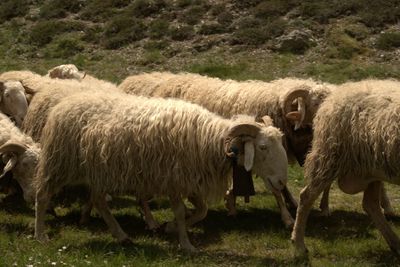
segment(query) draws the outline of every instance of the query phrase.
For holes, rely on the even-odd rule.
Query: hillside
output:
[[[274,78],[287,76],[310,77],[337,83],[350,79],[357,80],[368,77],[387,77],[400,78],[400,4],[398,0],[375,1],[361,0],[340,1],[336,0],[271,0],[267,1],[255,0],[244,1],[232,0],[75,0],[3,0],[0,5],[0,71],[29,68],[43,74],[52,66],[63,63],[73,63],[85,70],[100,77],[114,81],[119,81],[128,75],[143,71],[162,70],[196,72],[224,78],[269,80]]]

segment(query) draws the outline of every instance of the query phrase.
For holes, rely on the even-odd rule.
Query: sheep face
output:
[[[255,137],[246,137],[243,141],[243,153],[239,153],[237,156],[237,160],[238,164],[244,166],[247,171],[252,170],[257,175],[262,178],[267,185],[273,189],[280,191],[287,185],[287,170],[288,162],[285,149],[282,144],[282,133],[277,128],[270,126],[261,128]]]
[[[2,83],[0,81],[0,106],[2,111],[14,119],[16,126],[20,127],[25,116],[28,108],[28,104],[23,85],[17,81],[9,81]]]
[[[13,173],[13,177],[18,183],[22,188],[25,201],[32,203],[34,202],[36,192],[33,181],[33,178],[36,167],[37,166],[40,149],[36,147],[28,147],[19,143],[8,142],[0,147],[0,152],[2,156],[2,159],[5,165],[3,172],[1,176],[4,176],[7,172],[11,171]]]

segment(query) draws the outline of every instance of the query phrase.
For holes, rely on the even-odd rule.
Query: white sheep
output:
[[[391,80],[366,80],[361,82],[345,83],[332,92],[321,105],[314,119],[314,137],[312,143],[312,148],[306,159],[305,166],[305,176],[309,184],[301,191],[299,205],[295,224],[291,238],[297,251],[301,254],[306,253],[304,238],[306,223],[311,208],[318,195],[336,179],[341,190],[346,193],[353,194],[364,191],[363,208],[369,215],[393,251],[400,256],[400,241],[387,222],[380,208],[380,195],[383,182],[400,184],[400,89],[400,82]]]
[[[211,111],[228,118],[237,114],[243,114],[254,115],[259,118],[266,115],[271,117],[275,126],[282,130],[285,135],[285,142],[289,159],[296,158],[300,165],[302,165],[312,137],[312,119],[319,105],[333,87],[333,85],[318,83],[312,80],[307,80],[292,78],[281,79],[270,82],[253,81],[239,82],[231,80],[224,81],[216,78],[210,78],[195,74],[184,73],[178,74],[156,72],[131,76],[125,79],[118,88],[127,93],[139,95],[180,98],[203,106]],[[285,205],[281,194],[274,195],[281,210],[282,219],[287,227],[291,227],[294,221]],[[297,204],[287,188],[283,192],[287,203],[295,208]],[[228,196],[228,206],[231,214],[235,214],[233,199]],[[292,103],[297,101],[297,105]]]
[[[66,79],[74,79],[79,81],[83,83],[88,83],[92,85],[96,85],[99,89],[108,90],[115,90],[116,86],[116,85],[108,81],[102,80],[90,75],[85,72],[81,72],[74,64],[64,64],[55,67],[49,70],[47,75],[51,78]]]
[[[16,125],[20,127],[25,116],[28,108],[28,103],[27,98],[25,94],[25,89],[22,84],[18,81],[9,80],[5,81],[0,80],[0,111],[8,116],[14,120]]]
[[[117,194],[130,193],[143,200],[151,196],[169,196],[175,216],[179,235],[179,242],[183,249],[193,252],[194,248],[187,238],[186,227],[204,218],[207,212],[207,201],[215,201],[223,196],[231,179],[232,162],[230,157],[236,158],[239,166],[243,166],[248,170],[252,170],[275,190],[280,190],[285,186],[287,179],[287,158],[282,143],[282,134],[277,128],[256,122],[251,117],[239,117],[236,121],[224,119],[197,105],[177,100],[151,99],[120,94],[107,94],[99,92],[95,94],[82,93],[66,98],[51,110],[42,135],[42,151],[38,166],[37,177],[36,216],[35,236],[39,240],[45,240],[44,214],[50,197],[66,184],[79,183],[88,185],[92,192],[92,201],[108,225],[114,237],[121,241],[128,240],[127,236],[111,214],[104,199],[106,193]],[[182,199],[189,197],[196,207],[195,213],[185,222],[185,208]],[[168,229],[174,228],[174,223],[170,223]]]
[[[0,154],[5,165],[0,177],[0,179],[8,172],[13,173],[13,179],[15,179],[22,188],[24,199],[28,202],[33,203],[36,193],[32,184],[35,169],[37,164],[40,148],[38,144],[34,143],[30,137],[22,133],[7,116],[0,113]]]

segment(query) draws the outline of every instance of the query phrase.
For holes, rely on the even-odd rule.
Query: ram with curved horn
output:
[[[127,93],[140,95],[178,98],[201,105],[209,110],[227,118],[240,114],[255,115],[258,119],[266,115],[271,117],[274,125],[284,133],[284,142],[290,162],[298,161],[301,166],[304,162],[305,155],[308,150],[312,137],[311,121],[316,109],[333,86],[333,85],[319,83],[312,80],[289,78],[277,80],[271,82],[251,81],[240,82],[231,80],[221,80],[217,78],[211,78],[195,74],[184,73],[178,74],[156,72],[131,76],[125,79],[119,86],[121,90]],[[280,205],[282,217],[286,226],[290,227],[294,221],[285,205]],[[282,191],[287,205],[294,208],[298,205],[287,188]],[[237,214],[234,205],[234,200],[229,194],[227,204],[230,214]],[[279,204],[283,196],[276,197]]]
[[[254,117],[239,116],[234,120],[225,119],[197,105],[179,100],[130,96],[123,94],[107,94],[102,92],[77,94],[64,99],[51,110],[42,134],[42,153],[39,161],[37,174],[38,190],[36,198],[36,216],[35,237],[40,240],[46,240],[44,220],[44,215],[49,199],[64,185],[81,183],[90,186],[94,205],[109,226],[111,232],[120,242],[129,238],[112,216],[104,200],[104,195],[130,193],[143,200],[150,196],[164,196],[170,199],[172,209],[175,215],[175,221],[168,223],[166,229],[176,229],[179,234],[179,242],[182,248],[189,251],[196,250],[188,239],[186,228],[205,217],[207,213],[207,203],[222,199],[232,178],[232,158],[234,157],[238,165],[250,170],[279,192],[287,183],[287,158],[282,143],[282,132],[270,125],[256,123]],[[185,207],[183,201],[186,197],[195,205],[195,212],[185,220]]]
[[[4,167],[1,171],[1,179],[8,173],[12,173],[13,179],[16,180],[22,189],[24,198],[28,202],[34,202],[35,190],[32,182],[40,151],[40,149],[38,145],[32,141],[30,137],[22,133],[10,120],[7,116],[0,114],[0,150],[1,160],[3,161]]]

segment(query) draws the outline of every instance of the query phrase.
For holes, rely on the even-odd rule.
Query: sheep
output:
[[[90,75],[85,72],[80,72],[77,67],[73,64],[63,64],[65,65],[60,65],[53,68],[49,70],[47,75],[51,78],[66,79],[74,79],[79,81],[83,83],[88,83],[92,85],[96,85],[97,87],[102,89],[105,90],[115,90],[116,86],[116,85],[110,82],[103,80],[98,79]]]
[[[308,180],[307,186],[301,191],[299,205],[295,224],[291,238],[297,253],[304,255],[307,251],[304,242],[304,237],[307,218],[313,203],[320,193],[336,179],[341,190],[346,193],[353,194],[364,192],[362,207],[380,231],[392,250],[400,256],[400,241],[387,222],[379,206],[381,189],[383,182],[400,184],[400,130],[399,126],[400,116],[400,81],[386,80],[364,80],[366,81],[345,83],[332,92],[321,105],[314,119],[314,136],[311,150],[306,159],[305,166],[305,176]]]
[[[329,93],[333,85],[318,83],[311,80],[305,80],[290,78],[277,80],[269,83],[257,81],[240,82],[229,80],[225,81],[215,78],[210,78],[194,74],[184,73],[180,74],[164,73],[154,72],[156,73],[142,74],[128,77],[117,87],[127,93],[141,95],[180,98],[203,106],[211,111],[228,118],[233,115],[242,113],[260,117],[267,115],[273,119],[274,125],[283,131],[289,159],[296,158],[300,165],[302,165],[312,137],[311,123],[313,115],[317,109],[319,104]],[[282,220],[287,227],[291,227],[294,222],[282,199],[282,195],[278,193],[275,197],[281,210]],[[297,203],[286,188],[283,192],[287,202],[297,208]],[[235,214],[234,205],[230,196],[227,205],[230,210],[230,214]],[[298,106],[293,107],[292,102],[298,98]]]
[[[225,119],[208,111],[200,106],[179,100],[151,99],[123,94],[106,94],[100,91],[94,94],[80,93],[64,99],[51,110],[42,134],[42,151],[38,166],[36,181],[37,185],[35,237],[41,241],[46,240],[44,220],[44,213],[50,197],[65,185],[73,183],[87,184],[91,188],[93,203],[108,225],[113,236],[122,242],[129,239],[112,216],[104,200],[104,193],[118,194],[127,193],[133,194],[140,199],[145,199],[149,196],[165,196],[169,197],[177,223],[168,223],[167,229],[177,229],[179,234],[179,242],[182,248],[189,251],[196,250],[187,238],[186,227],[204,218],[207,212],[207,202],[216,201],[224,195],[229,183],[232,166],[231,158],[236,158],[239,166],[243,166],[247,171],[252,170],[275,190],[281,190],[287,181],[287,158],[282,143],[282,133],[275,127],[256,122],[251,117],[239,117],[234,120]],[[196,208],[195,213],[185,222],[185,208],[182,198],[190,198]]]
[[[28,106],[28,102],[25,93],[25,89],[21,83],[18,81],[7,80],[9,81],[0,81],[0,110],[2,113],[7,115],[14,120],[16,125],[20,127],[25,116],[27,111]]]
[[[30,137],[22,133],[6,115],[0,113],[0,154],[5,165],[0,176],[0,179],[6,175],[6,173],[11,172],[14,178],[18,183],[22,189],[25,201],[33,203],[35,196],[35,191],[32,182],[40,151],[39,145],[33,141]]]

